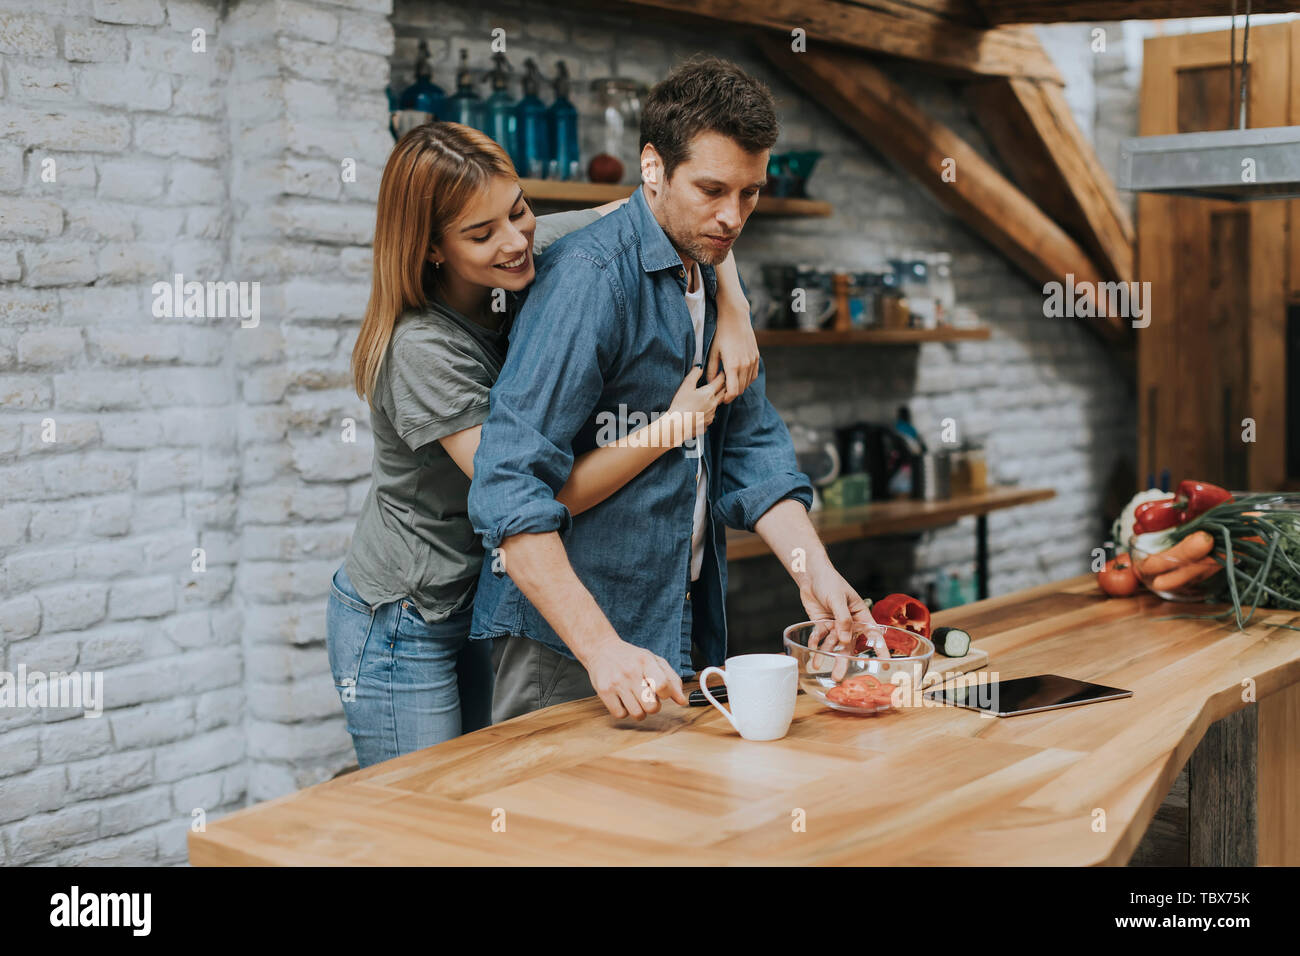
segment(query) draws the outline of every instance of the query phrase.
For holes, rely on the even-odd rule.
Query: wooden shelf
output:
[[[638,187],[634,184],[614,184],[544,180],[521,178],[520,184],[529,200],[540,203],[581,206],[597,205],[627,197]],[[829,203],[817,200],[760,196],[755,212],[760,215],[797,217],[830,216],[833,210]]]
[[[825,217],[833,214],[833,208],[828,202],[811,199],[760,196],[755,212],[760,215],[798,217]]]
[[[1029,489],[1003,485],[978,494],[956,496],[943,500],[930,502],[907,499],[879,501],[851,508],[827,509],[811,513],[809,517],[824,544],[915,532],[954,523],[960,518],[1055,498],[1055,491],[1049,488]],[[762,538],[754,533],[727,529],[727,555],[730,560],[750,558],[771,553]]]
[[[935,329],[866,329],[805,331],[796,329],[779,329],[757,330],[755,334],[758,346],[804,346],[850,344],[903,345],[936,342],[971,340],[985,340],[990,338],[991,330],[987,327],[965,328],[942,327]]]
[[[519,181],[527,199],[539,202],[590,205],[600,204],[630,196],[636,186],[630,185],[531,179],[522,177]]]

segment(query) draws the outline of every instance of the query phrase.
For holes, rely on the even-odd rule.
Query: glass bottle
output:
[[[498,51],[493,55],[494,66],[489,75],[493,91],[483,103],[484,131],[509,153],[515,149],[516,118],[515,110],[516,104],[508,90],[508,72],[512,69],[504,52]]]
[[[581,174],[577,124],[578,120],[577,110],[569,98],[571,82],[567,66],[561,59],[557,64],[557,76],[554,82],[555,99],[547,110],[551,155],[549,159],[548,178],[560,180],[578,180]]]
[[[639,166],[639,133],[641,101],[648,91],[644,85],[628,78],[606,77],[593,80],[589,86],[599,109],[602,123],[602,152],[592,158],[589,165],[589,178],[594,182],[618,183],[623,181],[628,170],[636,172]]]
[[[482,101],[475,90],[475,82],[468,63],[468,50],[463,48],[460,52],[460,63],[456,76],[457,91],[447,99],[445,119],[478,129],[483,130]]]
[[[957,607],[967,603],[967,591],[963,586],[957,572],[949,571],[944,607],[949,608]]]
[[[544,179],[546,172],[546,163],[550,153],[546,108],[538,95],[543,78],[534,59],[525,59],[525,75],[522,82],[523,95],[515,108],[516,128],[515,143],[512,156],[519,176]]]
[[[400,101],[400,108],[415,110],[431,114],[435,120],[444,118],[446,107],[446,94],[443,88],[432,82],[432,69],[430,51],[426,40],[420,39],[418,46],[418,54],[415,71],[415,82],[403,91]]]
[[[952,257],[950,253],[940,252],[932,255],[930,273],[931,287],[935,303],[935,324],[952,324],[956,306],[955,297],[955,288],[952,278],[951,269]]]
[[[919,252],[904,252],[902,259],[896,261],[895,267],[900,276],[902,294],[907,301],[910,312],[910,325],[915,328],[933,328],[934,314],[933,296],[929,284],[929,272],[926,260]]]

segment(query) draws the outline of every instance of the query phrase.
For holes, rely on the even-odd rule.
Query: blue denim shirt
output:
[[[694,638],[710,663],[721,663],[727,654],[725,526],[748,530],[773,504],[790,497],[811,508],[812,485],[798,469],[788,430],[766,397],[764,369],[738,400],[721,406],[698,448],[672,447],[607,500],[575,517],[554,497],[568,479],[575,457],[608,440],[609,415],[622,422],[630,412],[665,412],[695,358],[694,331],[685,299],[686,275],[682,262],[638,189],[623,207],[552,245],[512,329],[506,362],[490,396],[490,413],[481,433],[468,505],[469,516],[488,552],[480,577],[471,637],[482,638],[511,634],[528,636],[573,659],[572,652],[508,577],[492,553],[507,536],[558,530],[574,570],[623,640],[654,652],[688,676],[681,664],[681,615],[689,576],[698,455],[704,455],[709,505],[703,569],[692,591]],[[712,267],[700,265],[706,287],[705,356],[716,328],[716,274]]]

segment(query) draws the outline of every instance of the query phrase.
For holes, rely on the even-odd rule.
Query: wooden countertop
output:
[[[981,493],[961,495],[935,501],[904,499],[880,501],[849,508],[825,509],[811,513],[809,517],[824,544],[881,536],[915,532],[953,523],[961,518],[1054,498],[1055,490],[1048,488],[1023,488],[1012,486],[998,486]],[[727,535],[727,560],[738,560],[771,553],[766,544],[756,533],[728,529]]]
[[[1119,864],[1127,861],[1179,770],[1211,723],[1245,706],[1241,682],[1251,678],[1261,709],[1268,700],[1300,700],[1300,634],[1274,625],[1300,623],[1300,612],[1263,612],[1245,633],[1211,621],[1155,619],[1163,615],[1207,611],[1206,606],[1165,604],[1151,595],[1107,600],[1086,575],[938,613],[936,623],[962,624],[992,656],[990,666],[1002,679],[1052,672],[1134,690],[1132,698],[1001,720],[946,706],[913,708],[871,718],[837,714],[801,694],[790,733],[781,741],[758,743],[741,740],[715,709],[666,706],[646,722],[613,721],[595,698],[546,709],[208,822],[206,832],[189,834],[190,862],[203,865],[294,864]],[[1300,846],[1295,809],[1300,735],[1293,723],[1265,751],[1262,708],[1260,770],[1274,769],[1269,793],[1288,804],[1279,826],[1290,855]],[[806,814],[805,833],[791,827],[799,810]],[[1106,814],[1104,832],[1094,829],[1098,809]],[[1276,803],[1260,819],[1279,820]],[[1291,781],[1277,788],[1277,773]]]

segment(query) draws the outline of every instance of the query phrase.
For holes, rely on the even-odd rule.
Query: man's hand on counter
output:
[[[686,707],[688,703],[680,676],[658,655],[617,638],[612,638],[600,644],[582,661],[597,695],[616,719],[629,716],[637,720],[658,712],[660,699],[669,698]]]
[[[622,640],[593,597],[574,572],[558,533],[521,533],[504,539],[501,545],[513,582],[550,624],[586,670],[592,686],[613,717],[620,718],[631,716],[638,720],[659,711],[659,699],[669,697],[685,707],[688,703],[680,677],[661,657]]]

